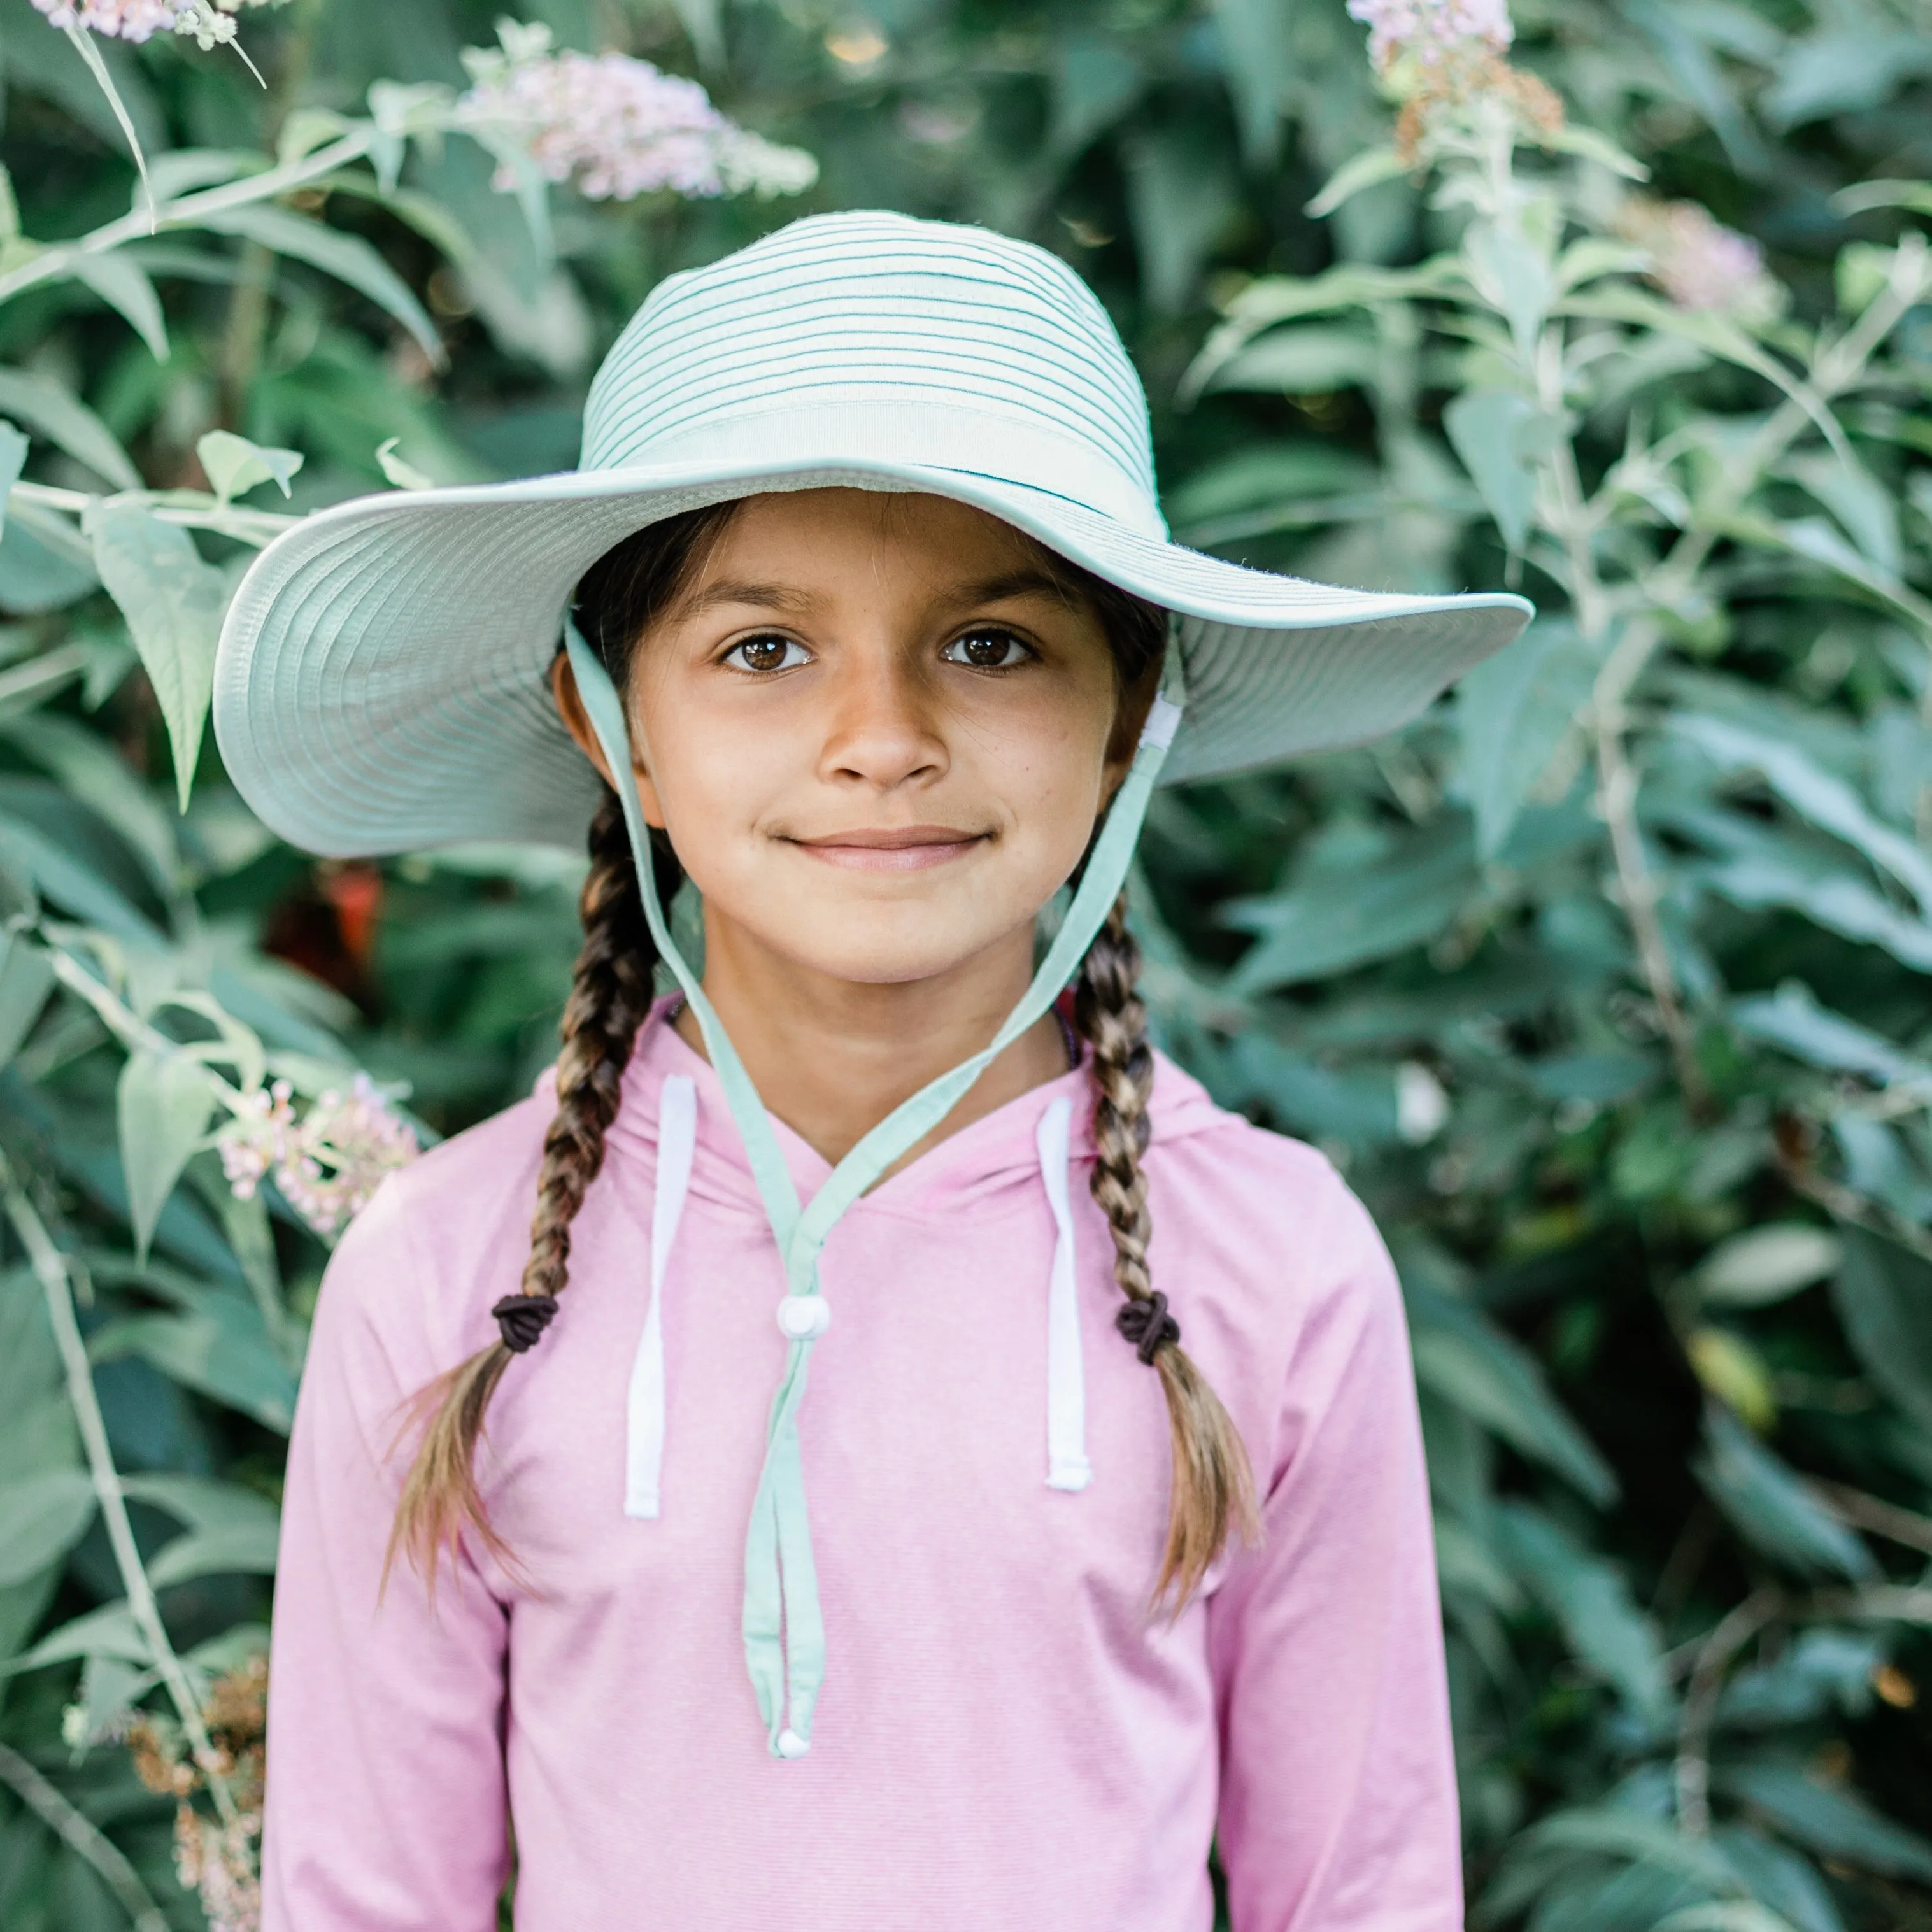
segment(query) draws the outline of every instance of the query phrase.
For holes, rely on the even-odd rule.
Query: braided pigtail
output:
[[[411,1418],[428,1422],[401,1492],[390,1544],[389,1561],[403,1552],[433,1586],[439,1556],[470,1528],[500,1560],[509,1560],[506,1546],[490,1524],[476,1480],[473,1460],[489,1403],[512,1358],[535,1345],[555,1314],[567,1280],[572,1223],[604,1160],[605,1134],[619,1109],[622,1077],[652,999],[656,950],[644,914],[637,873],[618,798],[608,789],[592,822],[588,842],[591,864],[579,901],[584,938],[562,1021],[562,1045],[556,1071],[556,1111],[544,1142],[530,1249],[518,1293],[496,1304],[500,1339],[425,1388],[412,1404]],[[682,877],[668,843],[658,842],[653,854],[660,902],[668,904]]]
[[[1136,990],[1142,956],[1126,922],[1126,896],[1123,892],[1084,958],[1073,1001],[1076,1029],[1091,1046],[1095,1094],[1093,1129],[1097,1156],[1090,1191],[1107,1219],[1114,1246],[1114,1279],[1126,1300],[1116,1326],[1160,1378],[1169,1413],[1174,1462],[1168,1534],[1154,1597],[1168,1600],[1176,1613],[1190,1599],[1232,1532],[1251,1541],[1256,1533],[1252,1472],[1232,1418],[1179,1342],[1180,1330],[1162,1294],[1154,1288],[1147,1259],[1150,1230],[1146,1178],[1140,1164],[1150,1142],[1154,1058],[1147,1036],[1144,1007]]]

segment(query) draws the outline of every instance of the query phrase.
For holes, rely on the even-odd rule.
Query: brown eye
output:
[[[1012,632],[997,628],[970,632],[952,641],[941,653],[945,661],[986,670],[1011,668],[1034,655],[1028,646]]]
[[[795,640],[775,634],[744,639],[725,652],[723,662],[753,672],[770,672],[791,668],[809,662],[809,655]]]

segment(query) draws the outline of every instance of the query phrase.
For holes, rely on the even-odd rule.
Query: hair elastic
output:
[[[528,1295],[520,1294],[502,1298],[490,1310],[498,1324],[503,1344],[514,1353],[524,1352],[536,1345],[559,1310],[557,1298],[548,1294]]]
[[[1144,1298],[1130,1299],[1114,1317],[1117,1330],[1136,1348],[1140,1361],[1151,1366],[1160,1349],[1171,1344],[1178,1345],[1181,1332],[1177,1319],[1169,1312],[1167,1297],[1156,1289]]]

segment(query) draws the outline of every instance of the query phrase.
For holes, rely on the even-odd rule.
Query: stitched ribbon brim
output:
[[[819,1295],[818,1258],[836,1223],[886,1170],[945,1119],[993,1060],[1039,1020],[1075,974],[1125,882],[1148,804],[1184,711],[1180,653],[1170,644],[1161,686],[1128,774],[1115,794],[1067,913],[1027,992],[986,1047],[910,1096],[847,1153],[808,1204],[802,1205],[764,1106],[722,1023],[675,942],[655,886],[648,826],[643,815],[624,706],[602,664],[572,625],[566,638],[579,691],[620,794],[652,938],[689,1003],[739,1132],[784,1264],[790,1297]],[[748,1526],[742,1624],[747,1666],[773,1756],[796,1758],[807,1750],[825,1666],[825,1639],[817,1588],[797,1424],[815,1334],[794,1336],[768,1416],[766,1448]]]

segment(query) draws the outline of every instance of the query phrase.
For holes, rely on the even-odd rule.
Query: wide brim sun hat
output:
[[[305,849],[346,857],[483,840],[581,844],[599,781],[556,717],[548,679],[574,585],[598,557],[640,527],[684,511],[757,493],[833,486],[934,494],[990,512],[1116,586],[1172,612],[1187,701],[1160,782],[1198,779],[1368,742],[1409,722],[1457,676],[1519,634],[1532,607],[1506,593],[1413,596],[1334,587],[1246,568],[1172,543],[1157,506],[1146,401],[1138,379],[1099,301],[1066,265],[1040,248],[978,229],[866,212],[805,218],[716,263],[662,282],[613,346],[591,387],[578,470],[485,485],[395,491],[344,502],[302,520],[262,552],[234,597],[218,647],[212,715],[222,757],[242,795],[273,830]]]

